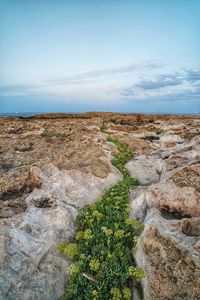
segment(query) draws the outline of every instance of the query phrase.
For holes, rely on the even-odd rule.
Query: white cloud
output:
[[[166,100],[167,97],[174,97],[174,102],[181,95],[185,94],[194,96],[195,95],[199,96],[200,71],[191,69],[179,70],[169,72],[161,63],[153,61],[148,61],[110,69],[95,70],[78,74],[73,74],[70,76],[57,76],[53,79],[46,79],[37,83],[24,85],[6,86],[0,87],[0,95],[5,97],[8,96],[16,96],[35,95],[48,97],[52,99],[51,101],[60,101],[58,100],[67,101],[71,100],[84,103],[94,103],[100,101],[103,103],[118,103],[122,100],[132,101],[142,99],[152,99],[153,97]]]

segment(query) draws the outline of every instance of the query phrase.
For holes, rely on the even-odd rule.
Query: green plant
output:
[[[64,134],[57,132],[53,131],[49,131],[45,130],[42,134],[41,132],[41,137],[49,138],[54,137],[63,137],[64,135]]]
[[[112,298],[110,299],[114,300],[118,300],[122,299],[122,295],[119,289],[117,288],[112,288],[110,292]]]
[[[137,234],[143,228],[136,219],[129,219],[129,191],[132,186],[138,185],[138,181],[134,178],[130,177],[128,171],[123,165],[133,156],[131,152],[126,145],[108,136],[108,140],[116,145],[120,153],[112,159],[112,163],[124,174],[124,179],[113,186],[106,190],[102,197],[98,199],[96,203],[85,207],[81,210],[76,219],[77,232],[70,243],[63,243],[58,247],[62,252],[66,254],[69,258],[73,258],[74,262],[69,268],[70,278],[63,300],[116,300],[120,299],[131,300],[131,291],[128,287],[133,277],[140,281],[144,274],[140,268],[133,266],[132,252],[135,248],[138,241]]]
[[[159,135],[162,133],[163,133],[164,130],[162,128],[158,128],[155,132],[158,136]]]
[[[137,281],[139,281],[144,277],[144,273],[143,269],[137,266],[135,267],[131,266],[129,269],[129,275],[134,277]]]
[[[103,122],[100,128],[100,132],[101,131],[104,133],[106,133],[107,127],[104,122]]]
[[[123,290],[123,299],[126,300],[131,300],[132,296],[131,291],[129,288],[125,287]]]
[[[78,253],[78,245],[76,243],[72,243],[66,244],[68,243],[64,242],[59,245],[59,250],[65,254],[70,258],[73,259]]]
[[[126,145],[122,143],[117,140],[113,139],[109,136],[108,137],[107,141],[114,143],[117,147],[117,148],[120,153],[113,158],[112,160],[112,164],[119,169],[124,176],[125,177],[129,177],[129,173],[127,169],[124,166],[124,164],[128,162],[133,156],[133,154],[131,150]]]
[[[20,166],[26,166],[30,164],[30,162],[23,160],[20,162]]]
[[[97,271],[99,269],[100,265],[100,263],[98,259],[91,259],[91,261],[89,263],[90,270],[95,271]]]

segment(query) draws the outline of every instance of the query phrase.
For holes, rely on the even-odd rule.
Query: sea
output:
[[[0,111],[0,117],[22,117],[27,118],[35,115],[42,114],[55,113],[53,112],[17,112],[1,113]],[[143,112],[115,112],[113,113],[132,114],[134,113],[139,114],[149,114],[156,115],[154,114],[161,115],[193,115],[195,116],[200,115],[200,111],[199,113],[177,113],[167,112],[169,113],[163,112]],[[55,112],[56,114],[59,113],[74,114],[78,114],[81,112]]]
[[[5,113],[1,113],[0,111],[0,117],[30,117],[36,114],[40,114],[36,112],[32,113],[34,112],[17,112]]]

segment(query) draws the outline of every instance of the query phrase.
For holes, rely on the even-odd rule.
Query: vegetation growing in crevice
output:
[[[120,153],[113,158],[112,161],[111,161],[114,166],[117,167],[124,176],[125,178],[129,177],[129,173],[127,169],[124,166],[124,164],[128,162],[133,156],[133,154],[131,150],[124,144],[118,141],[119,140],[112,139],[109,135],[107,139],[107,140],[115,144]]]
[[[106,122],[103,122],[100,128],[101,132],[106,133],[107,127],[105,123]]]
[[[82,209],[77,217],[76,222],[77,231],[75,235],[69,243],[64,242],[58,248],[74,261],[69,268],[70,279],[63,300],[117,300],[121,299],[128,300],[132,299],[132,294],[131,289],[133,278],[139,282],[143,277],[143,271],[141,268],[134,266],[133,262],[132,253],[136,246],[138,239],[137,237],[143,227],[138,223],[136,219],[129,219],[129,191],[131,187],[138,184],[137,180],[129,176],[128,170],[123,165],[133,156],[127,146],[108,136],[108,141],[113,142],[117,147],[120,153],[112,159],[112,163],[124,174],[124,179],[104,192],[102,197],[95,203]]]
[[[161,128],[159,128],[154,132],[158,135],[159,135],[165,131]]]

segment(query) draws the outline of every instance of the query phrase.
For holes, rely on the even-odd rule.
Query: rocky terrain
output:
[[[126,165],[131,175],[139,180],[140,186],[132,188],[130,195],[131,209],[131,217],[135,217],[145,226],[134,256],[136,263],[144,269],[145,277],[142,282],[143,300],[200,299],[200,117],[187,116],[126,115],[89,113],[81,116],[45,115],[27,119],[13,118],[0,118],[0,287],[0,299],[20,300],[43,299],[59,299],[63,294],[68,277],[67,268],[70,262],[56,248],[63,239],[68,239],[75,231],[74,221],[79,209],[87,204],[92,203],[102,194],[103,190],[121,179],[122,175],[111,163],[112,156],[117,153],[116,147],[107,141],[105,135],[101,130],[103,123],[112,137],[127,144],[135,155]],[[134,299],[141,299],[140,295],[135,292]]]

